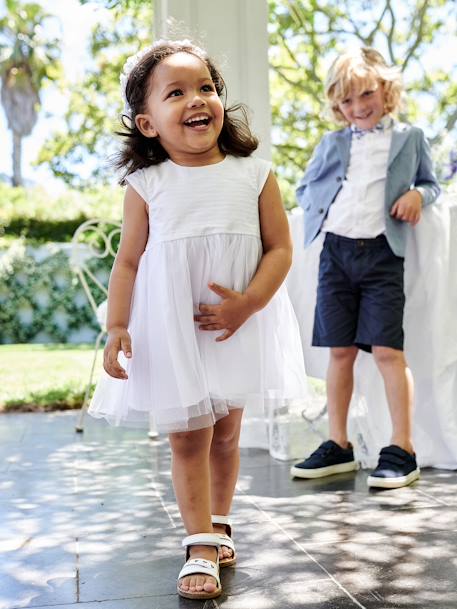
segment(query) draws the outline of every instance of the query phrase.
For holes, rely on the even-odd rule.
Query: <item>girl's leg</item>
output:
[[[175,433],[169,435],[172,454],[172,476],[175,493],[185,528],[189,535],[199,533],[212,533],[211,515],[210,470],[209,459],[211,443],[213,436],[213,427],[189,432]],[[192,592],[197,591],[213,592],[217,587],[214,578],[204,575],[194,575],[182,578],[180,585],[181,589]],[[216,548],[205,546],[191,546],[190,551],[191,558],[201,558],[216,561],[217,552]]]
[[[327,373],[327,398],[329,422],[329,438],[335,442],[343,448],[347,448],[348,444],[347,429],[347,422],[349,407],[353,389],[353,373],[354,363],[358,352],[358,348],[354,346],[348,347],[339,347],[330,349],[330,358]]]
[[[392,436],[391,443],[396,445],[412,454],[414,450],[412,442],[412,418],[414,385],[412,375],[402,351],[387,347],[373,346],[373,353],[377,365],[383,377],[392,423]]]
[[[231,506],[239,471],[239,439],[243,409],[237,408],[231,410],[229,414],[215,423],[210,453],[211,489],[211,506],[212,514],[226,515],[230,513]],[[232,556],[232,550],[223,545],[220,550],[220,558],[227,558]],[[225,525],[213,525],[214,532],[226,533]]]

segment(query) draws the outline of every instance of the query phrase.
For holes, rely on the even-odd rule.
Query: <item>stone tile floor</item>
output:
[[[184,533],[174,501],[170,477],[170,453],[166,440],[149,441],[142,432],[108,428],[104,423],[88,420],[84,435],[74,433],[75,413],[2,415],[0,421],[0,609],[17,609],[25,607],[64,609],[181,609],[200,607],[204,609],[392,609],[457,609],[457,472],[426,469],[416,486],[392,491],[369,492],[366,486],[367,471],[342,475],[318,481],[289,480],[289,463],[275,461],[264,451],[242,449],[241,472],[233,509],[239,564],[222,572],[223,596],[207,603],[181,599],[175,594],[176,577],[183,560],[179,542]]]

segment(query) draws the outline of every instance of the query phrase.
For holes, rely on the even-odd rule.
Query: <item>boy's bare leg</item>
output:
[[[330,356],[327,374],[327,398],[329,422],[329,438],[335,442],[343,448],[347,448],[348,444],[347,427],[348,412],[353,389],[354,380],[353,367],[359,349],[354,346],[349,347],[330,348]]]
[[[200,533],[212,533],[211,515],[210,474],[209,458],[211,443],[213,436],[213,427],[187,432],[169,434],[172,453],[172,476],[175,493],[185,528],[189,535]],[[216,583],[213,577],[205,575],[194,575],[181,578],[180,585],[181,589],[193,592],[197,591],[214,592],[216,588]],[[215,561],[217,557],[217,548],[206,546],[191,546],[190,551],[191,557]]]
[[[414,388],[412,375],[405,358],[403,351],[398,350],[387,347],[373,346],[373,353],[377,365],[383,377],[392,423],[392,436],[391,443],[398,446],[411,454],[415,452],[412,442],[412,417]]]
[[[239,440],[243,408],[231,409],[229,414],[216,422],[210,452],[211,490],[211,504],[212,514],[223,515],[229,515],[236,484],[238,478],[240,458],[239,453]],[[225,546],[221,546],[220,553],[220,558],[228,558],[232,556],[232,550]],[[213,525],[214,532],[221,533],[226,533],[225,525]]]

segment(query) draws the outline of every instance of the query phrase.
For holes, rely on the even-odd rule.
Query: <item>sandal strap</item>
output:
[[[197,534],[189,535],[182,540],[182,546],[187,548],[187,547],[195,545],[213,546],[219,549],[220,543],[218,534],[210,533],[199,533]]]
[[[221,547],[222,546],[227,547],[232,550],[233,554],[235,553],[235,545],[232,539],[232,538],[225,534],[220,533],[222,534],[217,534],[219,538]]]
[[[189,575],[200,574],[208,575],[215,578],[217,584],[217,588],[220,588],[219,566],[215,562],[208,560],[200,558],[194,558],[186,561],[180,572],[178,576],[178,580],[184,577]]]
[[[211,516],[212,524],[216,524],[225,525],[228,536],[231,536],[232,532],[231,520],[230,520],[229,516],[225,515],[213,515]]]

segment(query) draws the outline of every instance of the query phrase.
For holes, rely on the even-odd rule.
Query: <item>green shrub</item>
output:
[[[68,242],[79,225],[87,219],[98,218],[118,220],[121,216],[121,211],[123,192],[121,187],[105,187],[94,190],[83,191],[69,190],[58,196],[52,197],[41,188],[29,188],[13,187],[0,183],[0,235],[22,237],[43,243],[49,241]]]
[[[0,259],[0,343],[55,342],[87,342],[93,339],[100,330],[94,314],[88,303],[87,298],[77,278],[70,268],[68,255],[55,245],[48,248],[47,256],[39,261],[28,251],[24,240],[17,240]],[[112,260],[97,260],[91,261],[91,269],[99,278],[103,285],[107,284]],[[94,294],[96,302],[101,302],[105,297],[100,290]]]

